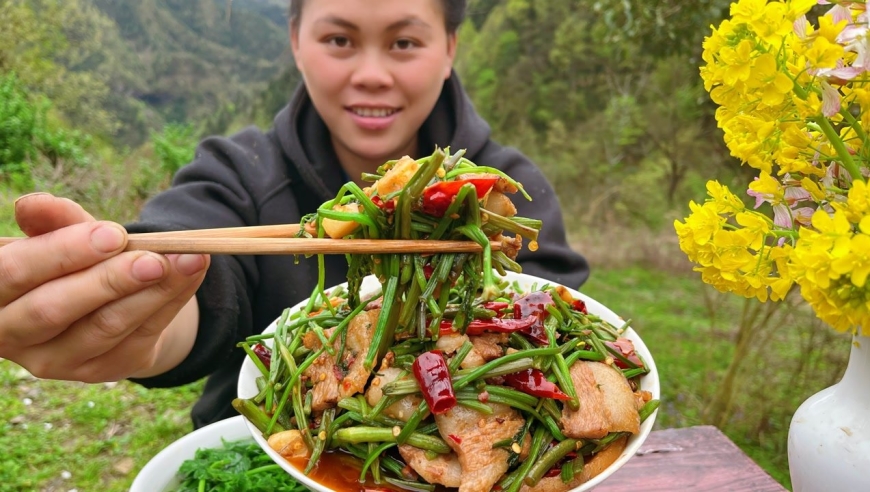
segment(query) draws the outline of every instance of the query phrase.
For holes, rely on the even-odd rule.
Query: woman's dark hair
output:
[[[464,20],[466,14],[467,0],[440,0],[444,11],[445,21],[445,27],[448,33],[455,33]],[[298,24],[301,14],[303,6],[305,0],[290,0],[289,15],[290,20],[294,25]]]

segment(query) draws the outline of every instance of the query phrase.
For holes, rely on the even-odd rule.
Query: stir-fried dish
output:
[[[387,162],[375,175],[363,176],[374,183],[365,189],[348,182],[336,197],[305,219],[301,234],[312,237],[471,240],[481,245],[482,253],[349,255],[348,285],[326,292],[322,279],[303,308],[283,313],[274,332],[249,338],[242,346],[262,375],[256,380],[261,393],[250,399],[237,399],[233,405],[262,431],[270,447],[320,483],[336,490],[566,491],[600,473],[619,456],[627,440],[659,404],[639,384],[648,369],[622,330],[587,312],[586,305],[561,286],[543,284],[524,289],[501,279],[494,272],[521,271],[515,260],[525,237],[534,249],[541,221],[519,217],[508,194],[522,192],[522,185],[496,169],[478,166],[457,154],[436,151],[431,157]],[[363,279],[372,274],[381,288],[363,289]]]

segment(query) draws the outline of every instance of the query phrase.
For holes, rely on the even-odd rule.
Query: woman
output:
[[[544,220],[539,251],[521,253],[519,260],[525,272],[575,287],[587,279],[587,262],[567,246],[561,214],[553,191],[537,168],[520,153],[489,140],[489,126],[477,115],[451,68],[456,48],[456,31],[464,16],[465,0],[295,0],[291,7],[290,37],[295,59],[304,81],[266,134],[251,127],[229,138],[207,138],[199,147],[194,161],[178,173],[172,188],[145,205],[140,222],[126,227],[131,232],[294,223],[334,195],[349,178],[357,179],[392,158],[429,155],[436,145],[464,150],[473,162],[499,168],[523,183],[535,202],[517,202],[518,214]],[[243,353],[235,343],[265,328],[285,308],[309,296],[318,276],[316,262],[281,256],[252,256],[160,255],[147,252],[123,252],[127,232],[118,224],[99,222],[74,203],[44,193],[19,198],[15,207],[18,224],[30,238],[0,249],[0,356],[17,362],[38,377],[98,382],[130,378],[147,387],[177,386],[211,374],[203,396],[192,412],[197,427],[234,415],[232,400]],[[342,256],[327,257],[327,285],[342,283],[347,266]]]

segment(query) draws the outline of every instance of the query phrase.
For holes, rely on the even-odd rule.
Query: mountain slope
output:
[[[156,111],[163,121],[180,121],[197,122],[209,116],[222,105],[242,99],[263,89],[290,61],[286,31],[277,20],[263,15],[270,12],[263,0],[234,1],[232,15],[227,15],[225,2],[220,0],[143,0],[132,2],[125,0],[91,0],[97,8],[116,23],[123,46],[106,47],[107,51],[124,52],[124,63],[134,67],[135,78],[110,80],[112,86],[119,89],[119,96],[139,103],[140,109]],[[137,143],[134,135],[121,138],[131,144]],[[271,15],[276,15],[277,5],[272,5]]]

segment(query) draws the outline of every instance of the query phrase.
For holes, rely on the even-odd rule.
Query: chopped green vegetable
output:
[[[304,492],[308,490],[272,460],[255,442],[249,441],[224,442],[224,448],[209,448],[196,450],[195,458],[185,461],[181,466],[178,473],[182,482],[174,492],[249,492],[258,491],[293,492]]]

